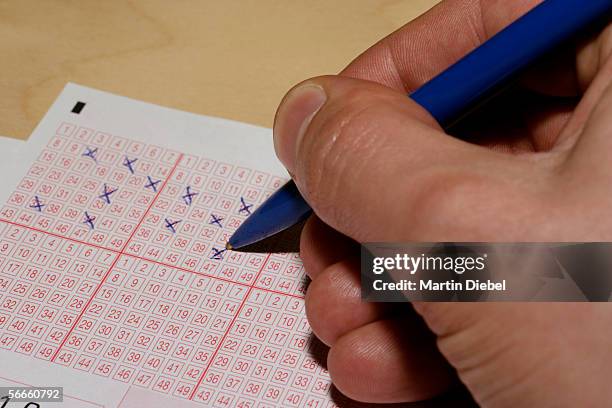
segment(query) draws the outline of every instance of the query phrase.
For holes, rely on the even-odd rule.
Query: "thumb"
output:
[[[292,176],[304,197],[323,221],[343,233],[359,241],[410,239],[414,237],[434,239],[443,235],[449,240],[453,235],[439,230],[441,223],[459,225],[450,221],[472,200],[479,206],[490,193],[484,190],[512,181],[517,184],[525,180],[524,161],[449,137],[425,110],[402,93],[375,83],[346,77],[329,76],[309,80],[293,88],[284,98],[278,110],[274,127],[274,141],[277,154]]]

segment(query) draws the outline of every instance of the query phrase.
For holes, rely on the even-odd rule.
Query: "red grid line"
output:
[[[175,171],[183,157],[182,153],[175,163],[173,167],[154,198],[127,240],[121,249],[105,274],[77,318],[52,357],[50,361],[53,362],[59,353],[76,326],[79,322],[91,303],[117,263],[147,216],[164,189],[173,176]]]
[[[240,285],[246,287],[250,287],[251,285],[206,273],[193,270],[152,259],[129,253],[123,252],[87,242],[67,237],[61,235],[11,221],[3,219],[0,219],[0,221],[17,227],[20,227],[51,236],[98,249],[105,250],[120,255],[131,257],[143,261],[150,262],[157,265],[175,269],[180,271],[192,273],[196,275],[210,278],[229,283]],[[299,295],[262,287],[255,286],[255,289],[259,289],[271,293],[288,296],[299,299],[304,299],[304,296]]]
[[[192,400],[192,399],[208,371],[225,340],[230,331],[241,312],[242,309],[246,303],[252,291],[255,287],[254,286],[262,272],[271,255],[272,254],[268,254],[263,263],[256,276],[253,284],[249,286],[249,288],[235,315],[233,317],[227,329],[223,335],[217,347],[212,355],[210,360],[198,381],[195,386],[188,400]]]

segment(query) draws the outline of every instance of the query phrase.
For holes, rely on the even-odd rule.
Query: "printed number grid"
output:
[[[63,122],[0,212],[0,347],[89,373],[213,406],[262,407],[282,406],[335,407],[329,397],[331,380],[312,354],[310,330],[304,314],[303,297],[306,283],[300,261],[295,255],[246,254],[224,251],[225,242],[251,211],[282,183],[282,179],[259,172],[150,145]]]

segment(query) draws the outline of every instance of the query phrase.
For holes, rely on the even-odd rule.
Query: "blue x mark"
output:
[[[211,221],[208,223],[211,225],[217,225],[221,228],[223,228],[221,222],[223,219],[222,217],[218,217],[213,214],[211,214]]]
[[[166,228],[168,228],[172,233],[176,233],[175,225],[176,225],[181,222],[180,220],[176,221],[173,222],[166,218],[165,217]]]
[[[86,147],[86,151],[81,155],[85,157],[89,157],[92,159],[97,163],[97,160],[96,155],[98,151],[98,148],[94,148]]]
[[[29,207],[41,212],[42,212],[42,209],[45,205],[41,203],[41,202],[38,196],[35,196],[34,199],[34,203]]]
[[[182,196],[182,197],[187,205],[191,205],[193,201],[193,197],[194,197],[199,194],[196,192],[192,192],[190,186],[187,186],[186,189],[186,194]]]
[[[240,200],[241,204],[241,208],[239,209],[239,213],[246,213],[244,214],[249,215],[251,214],[251,210],[249,209],[254,205],[252,204],[247,205],[243,197],[241,197]]]
[[[210,259],[218,260],[222,260],[223,258],[222,254],[227,250],[225,249],[217,249],[213,247],[212,249],[213,253]]]
[[[96,218],[97,217],[91,216],[89,215],[87,211],[85,211],[85,220],[83,223],[88,225],[92,231],[95,227],[94,226],[94,222]]]
[[[108,204],[111,204],[110,196],[118,190],[119,189],[111,189],[106,185],[108,184],[104,183],[104,190],[103,194],[98,197],[102,199]]]
[[[150,188],[155,192],[157,192],[157,186],[161,181],[162,180],[158,180],[154,181],[150,176],[147,176],[148,182],[149,183],[145,185],[145,188]]]
[[[123,166],[127,167],[131,173],[131,174],[135,174],[135,169],[134,171],[133,164],[138,160],[137,158],[130,160],[126,155],[123,164]]]

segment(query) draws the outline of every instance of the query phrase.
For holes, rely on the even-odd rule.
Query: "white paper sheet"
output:
[[[3,136],[0,136],[0,173],[7,176],[14,172],[17,167],[21,168],[20,160],[20,156],[27,145],[25,141]],[[14,181],[10,182],[4,182],[0,183],[0,194],[3,198],[7,197],[15,186]]]
[[[6,202],[0,214],[0,385],[64,386],[64,404],[45,404],[41,406],[165,407],[170,406],[261,407],[288,406],[316,408],[350,404],[340,396],[331,397],[330,377],[320,364],[325,350],[312,336],[302,307],[305,283],[301,262],[296,255],[242,254],[222,252],[224,241],[246,216],[287,178],[273,151],[270,129],[176,111],[71,84],[67,85],[27,142],[0,141],[3,181],[0,190],[0,203]],[[78,101],[86,103],[79,114],[70,112]]]

